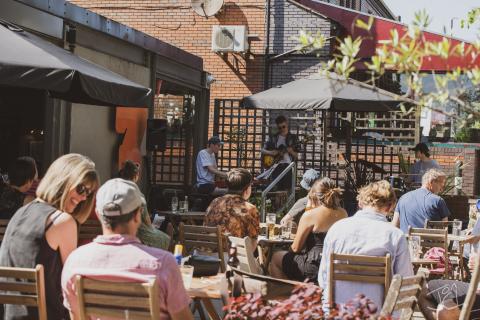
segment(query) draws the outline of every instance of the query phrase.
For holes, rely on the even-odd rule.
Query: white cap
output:
[[[143,196],[137,185],[133,182],[119,178],[116,178],[109,180],[100,187],[96,195],[96,211],[103,216],[119,216],[127,214],[146,204]],[[104,210],[108,204],[109,210]]]

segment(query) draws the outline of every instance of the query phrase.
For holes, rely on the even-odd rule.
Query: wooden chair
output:
[[[118,282],[97,280],[91,279],[81,275],[77,275],[75,281],[75,289],[78,301],[78,309],[80,320],[88,320],[91,316],[100,317],[108,317],[122,319],[137,319],[141,320],[154,319],[159,319],[159,309],[157,280],[153,279],[147,282]]]
[[[480,255],[478,255],[475,264],[475,268],[473,273],[471,279],[467,293],[460,314],[459,320],[468,320],[472,318],[471,315],[472,308],[477,297],[477,291],[480,279]]]
[[[275,299],[275,300],[288,298],[295,286],[303,284],[302,282],[280,279],[262,275],[247,272],[237,268],[232,268],[234,279],[232,287],[232,296],[237,297],[245,293],[259,293],[267,300]]]
[[[37,265],[34,269],[26,268],[18,268],[0,267],[0,304],[24,305],[28,307],[38,307],[38,320],[47,320],[47,315],[45,289],[44,270],[43,265]]]
[[[5,234],[7,226],[9,222],[9,219],[0,219],[0,244]]]
[[[333,303],[335,300],[335,281],[341,280],[346,281],[368,283],[378,284],[384,286],[384,297],[386,296],[391,282],[391,259],[390,254],[381,257],[375,256],[340,254],[330,253],[329,278],[329,303]]]
[[[455,219],[452,221],[434,221],[427,219],[425,221],[424,228],[429,229],[443,229],[447,228],[449,231],[453,229],[452,228],[454,224],[454,222],[460,221],[461,220]]]
[[[444,258],[445,262],[445,266],[443,276],[446,280],[448,277],[450,272],[449,267],[448,233],[447,229],[437,229],[415,228],[409,227],[408,235],[409,237],[416,236],[420,237],[420,244],[423,253],[434,247],[439,247],[444,249],[445,253]]]
[[[426,279],[425,271],[419,270],[415,276],[407,277],[403,277],[399,275],[394,275],[382,308],[380,315],[386,318],[392,315],[394,311],[399,312],[398,320],[408,320],[412,318],[416,306],[418,302],[418,299]]]
[[[256,241],[249,237],[241,238],[229,236],[229,239],[231,243],[236,245],[237,251],[237,257],[240,263],[239,269],[243,271],[255,274],[263,274],[262,268],[259,262],[255,258],[253,254],[255,250],[254,242]]]
[[[220,264],[221,272],[225,272],[226,268],[224,256],[224,252],[223,235],[220,226],[213,227],[190,225],[186,225],[183,223],[179,223],[179,241],[184,247],[184,253],[186,254],[191,252],[195,249],[211,249],[217,252],[220,260]]]
[[[102,234],[103,233],[100,220],[94,219],[89,219],[86,221],[81,226],[80,224],[79,233],[79,239],[82,240],[91,240],[95,238],[97,236]]]
[[[166,234],[170,237],[170,241],[168,249],[168,251],[173,253],[175,241],[174,240],[174,229],[173,224],[169,222],[167,225],[166,230]]]

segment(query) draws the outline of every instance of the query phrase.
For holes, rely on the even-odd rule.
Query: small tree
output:
[[[323,64],[321,72],[332,71],[343,76],[348,79],[351,74],[360,68],[367,71],[370,76],[366,82],[375,88],[375,82],[389,70],[394,70],[398,73],[405,75],[408,88],[406,94],[398,96],[398,100],[404,102],[401,106],[401,110],[405,113],[412,112],[415,107],[421,108],[425,107],[453,118],[460,128],[480,120],[480,104],[478,100],[464,99],[473,84],[477,88],[480,84],[480,69],[477,65],[470,68],[462,68],[458,67],[441,74],[430,73],[433,77],[436,91],[425,93],[423,80],[427,74],[421,68],[424,61],[432,57],[438,57],[447,63],[448,59],[456,57],[469,61],[473,65],[479,56],[480,50],[480,39],[471,44],[461,42],[455,45],[448,38],[443,37],[441,41],[437,42],[427,40],[423,31],[431,22],[429,15],[423,10],[415,14],[414,22],[399,33],[397,29],[392,29],[388,40],[383,41],[369,61],[363,61],[358,57],[362,43],[370,37],[361,35],[355,38],[348,36],[343,39],[337,39],[338,45],[338,51],[332,59]],[[327,38],[319,32],[315,35],[302,31],[298,38],[299,43],[298,50],[311,49],[318,50],[325,46]],[[364,30],[369,34],[374,22],[374,18],[356,20],[354,28]],[[467,18],[461,22],[463,26],[470,26],[480,17],[480,7],[469,12]],[[438,107],[452,102],[457,106],[453,112]]]

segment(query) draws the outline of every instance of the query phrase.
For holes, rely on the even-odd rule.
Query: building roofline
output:
[[[89,28],[109,35],[113,37],[130,43],[162,56],[198,70],[203,70],[203,59],[182,49],[147,34],[105,17],[94,12],[71,3],[65,0],[57,0],[53,1],[45,0],[13,0],[15,1],[63,19]]]
[[[393,13],[393,12],[387,5],[384,1],[385,0],[377,0],[384,8],[387,12],[389,15],[390,13],[391,19],[392,19],[396,21],[398,21],[398,16]]]

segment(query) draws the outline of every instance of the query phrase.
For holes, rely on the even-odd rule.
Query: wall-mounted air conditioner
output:
[[[232,26],[219,25],[213,26],[212,35],[212,51],[219,52],[246,52],[248,49],[248,30],[246,26]]]

